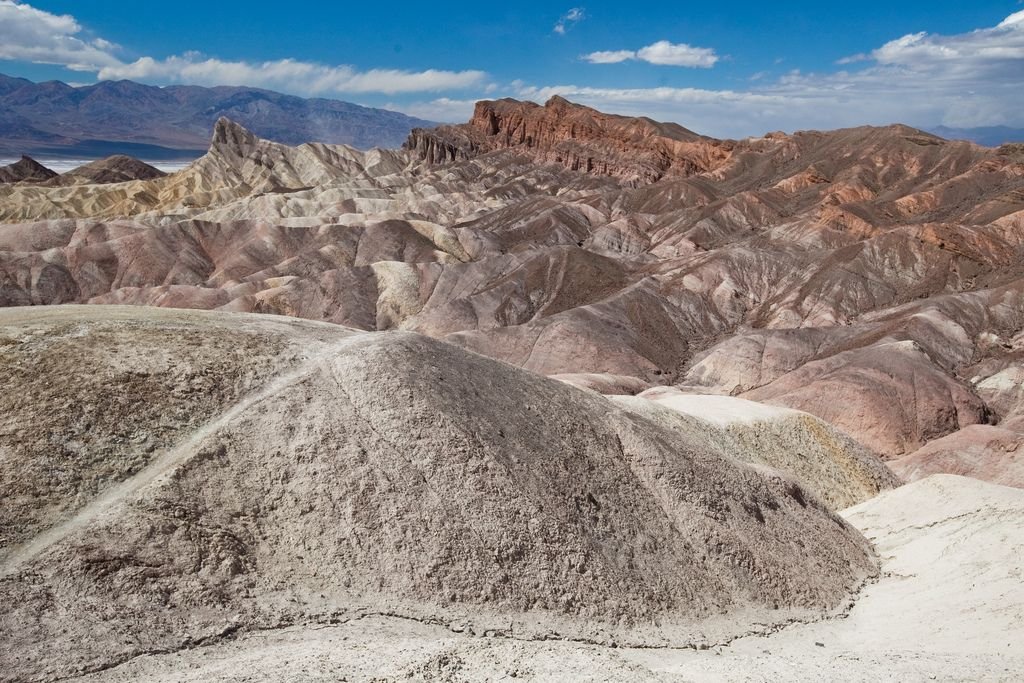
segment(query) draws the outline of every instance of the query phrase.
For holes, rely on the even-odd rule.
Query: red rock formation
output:
[[[570,169],[619,178],[631,183],[641,184],[654,182],[667,175],[688,176],[717,169],[730,158],[733,143],[706,138],[675,124],[655,122],[649,119],[610,115],[572,103],[555,95],[544,106],[508,99],[478,102],[471,120],[467,124],[430,130],[416,129],[406,145],[433,164],[503,149],[515,149],[542,163],[555,163]]]

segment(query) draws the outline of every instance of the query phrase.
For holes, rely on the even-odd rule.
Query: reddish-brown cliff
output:
[[[632,184],[646,184],[667,176],[688,176],[713,170],[724,164],[731,156],[734,143],[706,138],[675,124],[602,113],[555,96],[543,106],[511,99],[478,102],[471,120],[466,124],[429,130],[415,129],[410,136],[407,146],[432,163],[462,159],[497,150],[511,149],[524,154],[539,162],[558,164],[570,169],[620,178]]]

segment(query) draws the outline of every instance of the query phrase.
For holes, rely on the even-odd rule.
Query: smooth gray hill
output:
[[[0,680],[40,680],[103,669],[139,655],[197,646],[249,631],[390,614],[470,632],[522,639],[563,638],[642,644],[697,645],[831,614],[877,569],[866,539],[796,483],[776,470],[740,463],[706,446],[699,438],[618,408],[605,398],[409,332],[356,333],[332,325],[242,314],[74,306],[0,311],[3,384],[26,399],[0,430],[0,474],[6,487],[18,481],[23,494],[4,497],[0,505],[51,510],[32,527],[17,529],[0,559],[0,642]],[[30,437],[25,414],[64,423],[43,428],[80,467],[64,470],[88,481],[55,483],[42,458],[62,457]],[[203,396],[207,385],[231,388],[200,403],[202,415],[194,417],[181,392]],[[152,409],[125,426],[116,415],[132,419],[131,404]],[[69,353],[76,344],[94,350],[90,355]]]

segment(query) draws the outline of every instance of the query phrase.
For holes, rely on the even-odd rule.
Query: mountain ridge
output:
[[[27,155],[23,155],[19,161],[0,168],[0,183],[31,182],[44,182],[54,178],[58,175]]]
[[[927,130],[932,133],[951,140],[965,140],[989,147],[998,147],[1005,144],[1024,142],[1024,129],[1005,126],[994,126],[963,128],[958,127],[936,126]]]
[[[593,175],[614,177],[628,185],[635,186],[654,183],[663,179],[706,175],[722,181],[731,175],[746,174],[744,163],[752,156],[766,157],[771,150],[782,149],[796,141],[844,140],[848,144],[906,144],[928,146],[951,142],[926,131],[903,124],[883,126],[865,126],[827,131],[808,130],[792,133],[772,132],[739,140],[718,139],[698,134],[676,123],[657,122],[649,118],[609,114],[554,96],[543,105],[508,98],[478,102],[468,123],[413,130],[403,147],[428,163],[446,163],[504,150],[526,156],[536,163],[556,165]],[[800,152],[790,149],[782,154],[794,153],[796,161],[800,159]]]
[[[468,123],[425,130],[421,128],[413,129],[405,146],[423,159],[434,162],[472,157],[477,154],[506,149],[527,150],[536,161],[561,165],[572,170],[622,178],[627,181],[640,184],[653,182],[667,175],[689,175],[709,171],[728,158],[733,143],[702,136],[674,123],[659,123],[645,117],[629,117],[607,114],[554,96],[543,105],[509,98],[478,102]]]
[[[206,147],[208,132],[216,120],[224,115],[242,123],[262,137],[291,145],[307,142],[346,144],[362,149],[399,146],[412,128],[436,124],[389,110],[371,108],[331,99],[297,97],[263,89],[237,86],[151,86],[125,80],[74,87],[60,81],[35,82],[0,74],[0,153],[69,156],[118,153],[155,158],[193,158],[201,155]]]

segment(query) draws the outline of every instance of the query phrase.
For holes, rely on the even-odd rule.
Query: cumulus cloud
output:
[[[593,52],[583,57],[586,61],[596,64],[605,64],[620,63],[629,60],[636,59],[636,52],[632,50],[619,50],[615,51],[601,51]]]
[[[673,44],[666,40],[662,40],[638,50],[636,54],[637,59],[659,65],[663,65],[710,68],[720,59],[711,48],[694,47],[686,44]]]
[[[957,73],[970,72],[978,76],[997,77],[1010,75],[1007,70],[1013,70],[1019,79],[1021,62],[1024,58],[1024,11],[1011,15],[995,27],[952,36],[933,35],[923,32],[907,35],[886,44],[871,53],[870,57],[879,64],[898,66],[921,72],[950,71]]]
[[[585,9],[581,7],[577,7],[571,9],[562,16],[556,23],[553,29],[554,32],[560,35],[564,35],[574,25],[586,17]]]
[[[721,59],[712,48],[695,47],[684,43],[676,44],[666,40],[662,40],[636,50],[597,51],[584,55],[583,59],[594,64],[602,64],[619,63],[631,60],[642,61],[657,65],[677,66],[695,68],[711,68]]]
[[[611,113],[649,116],[658,120],[674,121],[700,132],[721,137],[743,137],[773,130],[828,129],[869,124],[882,125],[898,122],[919,126],[972,127],[994,125],[1024,126],[1024,12],[1017,12],[995,26],[955,35],[911,34],[893,40],[862,56],[856,67],[832,73],[804,73],[795,69],[775,79],[763,73],[745,88],[719,89],[676,87],[636,88],[595,87],[573,84],[539,86],[516,81],[500,87],[501,94],[542,102],[556,95]],[[434,120],[466,121],[472,112],[473,99],[440,99],[411,105],[414,114]],[[622,55],[615,51],[600,54],[605,63],[621,61]]]
[[[899,37],[866,54],[850,56],[841,62],[851,67],[832,73],[803,73],[795,70],[773,80],[762,74],[747,89],[727,90],[692,88],[597,88],[574,85],[540,87],[520,86],[517,95],[541,101],[555,94],[606,111],[676,121],[701,132],[718,136],[741,137],[771,130],[824,129],[870,124],[907,123],[918,126],[972,127],[998,125],[1024,126],[1024,11],[1014,13],[995,26],[953,35],[914,33]],[[624,51],[588,54],[588,61],[607,63],[636,58]]]
[[[0,0],[0,59],[6,59],[60,65],[76,71],[96,73],[99,80],[130,79],[159,84],[244,85],[271,88],[304,95],[435,92],[482,86],[487,75],[479,70],[450,71],[430,69],[419,71],[388,69],[359,70],[349,65],[334,66],[288,59],[262,62],[226,61],[192,52],[160,59],[146,56],[128,64],[117,57],[118,46],[101,38],[87,38],[82,26],[71,15],[55,15],[12,0]]]
[[[455,72],[432,69],[418,72],[388,69],[375,69],[359,71],[349,66],[330,66],[288,59],[255,63],[240,61],[225,61],[214,58],[206,58],[195,52],[160,60],[144,57],[132,63],[112,65],[99,70],[98,77],[103,80],[130,79],[161,83],[176,83],[213,86],[226,84],[258,86],[313,95],[336,93],[380,93],[391,94],[462,89],[480,85],[486,77],[485,72],[472,70]]]
[[[11,0],[0,0],[0,59],[24,61],[36,63],[60,65],[76,71],[94,71],[101,67],[117,64],[119,60],[113,55],[116,45],[99,38],[90,39],[86,36],[81,25],[71,15],[57,15]]]
[[[456,99],[443,97],[427,101],[422,101],[400,104],[390,103],[384,108],[397,110],[412,116],[433,121],[448,123],[461,123],[467,121],[470,117],[478,100],[474,99]]]

